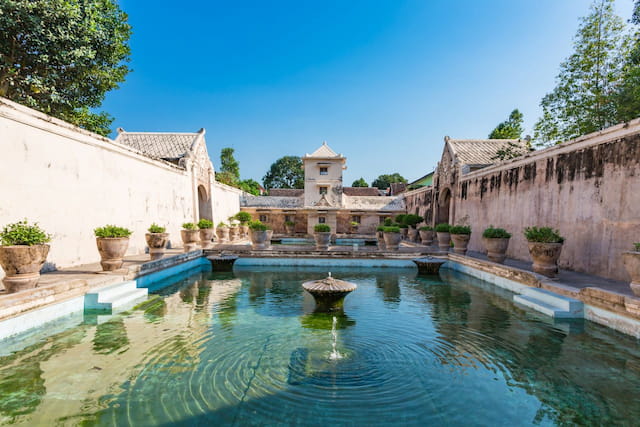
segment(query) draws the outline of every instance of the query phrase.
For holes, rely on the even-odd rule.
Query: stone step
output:
[[[531,288],[542,292],[531,292],[527,290],[527,294],[515,295],[513,300],[517,303],[528,307],[553,318],[583,318],[583,303],[574,299],[555,294],[549,295],[549,291],[543,290],[536,288]]]
[[[139,301],[146,299],[148,292],[148,288],[136,288],[136,281],[129,281],[95,290],[85,295],[84,304],[85,310],[101,310],[110,311],[126,309],[130,307]]]
[[[581,301],[565,296],[553,292],[545,289],[540,288],[528,287],[521,290],[521,295],[529,297],[566,311],[573,312],[577,310],[582,310],[583,304]]]

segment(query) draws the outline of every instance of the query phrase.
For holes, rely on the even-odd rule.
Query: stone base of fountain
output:
[[[420,274],[426,274],[433,275],[438,274],[440,268],[446,261],[442,259],[431,257],[424,257],[411,260],[417,265]]]
[[[316,311],[320,312],[335,311],[342,310],[345,298],[348,294],[356,289],[357,285],[353,283],[335,279],[329,273],[328,277],[324,279],[311,281],[303,283],[302,287],[314,297],[316,304]]]

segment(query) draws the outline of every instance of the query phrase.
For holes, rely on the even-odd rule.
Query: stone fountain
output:
[[[342,310],[344,299],[348,294],[356,289],[357,285],[353,283],[333,278],[329,272],[328,277],[324,279],[305,282],[301,286],[314,297],[316,304],[316,311],[331,311]]]

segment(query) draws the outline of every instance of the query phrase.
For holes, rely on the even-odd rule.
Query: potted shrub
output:
[[[119,269],[123,263],[123,259],[129,244],[129,236],[133,233],[129,229],[112,225],[108,225],[94,229],[97,245],[101,258],[101,265],[104,271],[111,271]]]
[[[331,230],[329,225],[325,224],[316,224],[314,227],[314,236],[316,244],[316,250],[328,250],[330,246],[331,236]]]
[[[458,226],[451,226],[449,230],[451,240],[453,241],[454,248],[454,252],[462,255],[466,255],[468,243],[469,242],[471,233],[471,228],[468,226],[456,225]]]
[[[376,230],[376,235],[377,239],[378,249],[382,250],[386,249],[386,245],[385,244],[383,230],[384,230],[384,226],[378,226]]]
[[[184,252],[188,252],[196,250],[198,246],[199,238],[199,230],[197,225],[191,222],[187,222],[182,224],[181,237],[183,242]]]
[[[265,224],[267,228],[267,239],[266,244],[268,249],[272,248],[271,247],[271,242],[273,235],[273,231],[269,224]]]
[[[560,255],[564,238],[560,236],[558,231],[548,227],[529,227],[525,229],[524,234],[528,242],[529,251],[533,260],[533,271],[537,273],[542,274],[549,277],[553,277],[557,274],[558,270],[557,262]]]
[[[31,225],[25,220],[5,226],[0,234],[0,265],[5,273],[3,283],[7,293],[12,293],[36,287],[40,277],[40,272],[46,260],[50,247],[47,243],[50,241],[51,237],[35,223]]]
[[[408,237],[409,241],[416,242],[419,233],[416,227],[416,225],[424,220],[422,216],[415,214],[406,214],[403,219],[403,223],[408,226]]]
[[[215,235],[214,225],[212,221],[203,218],[198,221],[197,227],[199,231],[200,244],[203,249],[210,249],[213,245],[212,240],[214,239]]]
[[[397,226],[399,229],[400,234],[402,239],[406,239],[408,235],[409,226],[406,224],[397,224],[392,226]]]
[[[358,232],[359,224],[358,222],[352,221],[350,223],[350,232],[351,234],[355,234]]]
[[[285,224],[285,228],[286,234],[291,235],[293,235],[295,231],[295,223],[292,221],[286,221]]]
[[[450,225],[446,223],[441,223],[436,225],[435,229],[438,242],[438,246],[441,251],[448,251],[450,247],[451,238],[449,233]]]
[[[387,250],[398,250],[402,237],[400,227],[391,225],[393,226],[385,226],[382,228],[385,244]]]
[[[235,219],[240,222],[240,230],[242,238],[247,238],[249,233],[249,225],[248,225],[251,220],[251,214],[247,212],[241,211],[235,215]]]
[[[511,235],[505,229],[499,228],[495,228],[490,226],[485,229],[482,236],[489,260],[496,263],[503,263],[506,257],[506,253]]]
[[[227,219],[229,220],[229,225],[230,241],[233,242],[237,240],[238,238],[239,232],[239,228],[238,224],[235,219],[235,216],[231,216]]]
[[[635,295],[640,296],[640,243],[634,243],[634,250],[623,253],[623,261],[626,269],[630,275],[631,279],[630,286],[632,291]]]
[[[252,246],[252,249],[259,250],[267,249],[268,247],[267,243],[268,233],[268,226],[260,221],[256,220],[250,222],[248,226],[250,230],[250,238]]]
[[[166,246],[168,242],[169,233],[166,233],[166,228],[158,225],[156,223],[152,223],[148,229],[145,235],[146,242],[149,249],[149,254],[151,259],[153,260],[162,258],[164,255]]]
[[[435,232],[433,227],[429,226],[423,226],[419,228],[419,234],[421,239],[421,243],[428,246],[432,245],[435,236]]]
[[[229,229],[226,223],[222,222],[220,222],[217,227],[217,231],[218,239],[220,243],[225,243],[229,242]]]

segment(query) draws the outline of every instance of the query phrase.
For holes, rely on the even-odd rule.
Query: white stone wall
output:
[[[236,188],[217,182],[212,185],[212,194],[213,220],[216,227],[219,222],[228,223],[228,217],[234,215],[240,211],[240,201],[243,195],[242,191]]]
[[[183,222],[195,220],[192,179],[189,172],[165,162],[152,160],[100,136],[82,130],[62,121],[0,98],[0,226],[26,218],[40,223],[53,237],[48,261],[59,268],[100,261],[92,231],[96,227],[112,223],[134,230],[130,243],[128,254],[142,253],[146,247],[144,237],[147,227],[153,222],[166,226],[174,246],[181,246],[179,231]],[[218,192],[216,200],[229,200],[225,192]]]

